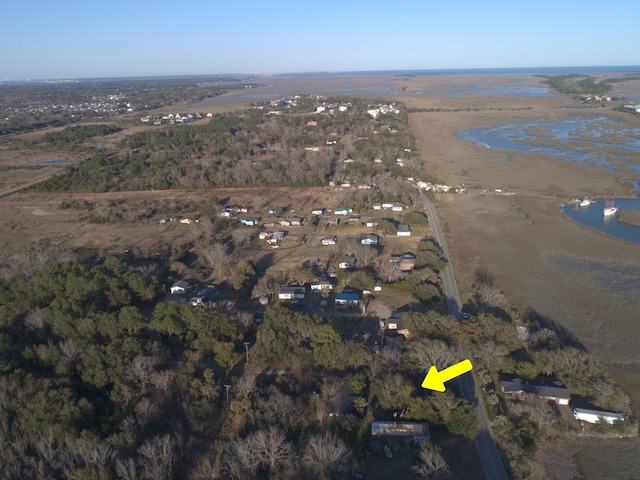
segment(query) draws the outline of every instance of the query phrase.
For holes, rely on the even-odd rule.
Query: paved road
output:
[[[475,406],[480,422],[478,432],[474,440],[484,467],[485,476],[487,480],[508,480],[509,478],[492,435],[483,402],[478,399],[480,398],[474,375],[470,372],[458,378],[458,383],[463,396]],[[447,266],[441,274],[444,286],[448,310],[449,314],[453,315],[462,324],[462,315],[461,304],[451,262],[447,250],[445,240],[438,221],[435,210],[421,191],[417,189],[419,198],[427,216],[432,229],[434,239],[440,248],[447,262]],[[467,359],[471,358],[466,342],[462,341],[459,347],[462,358]]]

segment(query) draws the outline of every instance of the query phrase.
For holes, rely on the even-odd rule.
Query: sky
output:
[[[636,0],[611,0],[607,2],[588,0],[538,0],[531,2],[492,0],[366,0],[188,0],[184,2],[177,0],[0,0],[0,80],[50,79],[174,75],[327,72],[391,70],[640,65],[640,2]]]

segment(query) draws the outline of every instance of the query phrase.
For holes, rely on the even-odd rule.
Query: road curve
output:
[[[475,407],[480,421],[480,425],[474,441],[479,453],[484,469],[486,480],[510,480],[500,456],[494,439],[492,435],[484,405],[480,398],[479,392],[473,374],[469,372],[459,377],[458,382],[462,395]],[[447,261],[447,266],[441,273],[446,299],[449,314],[453,316],[462,324],[462,315],[461,304],[450,258],[448,254],[444,237],[435,210],[421,190],[417,189],[418,198],[427,216],[432,229],[434,240],[440,248],[444,257]],[[459,348],[462,358],[471,358],[466,342],[461,341]]]

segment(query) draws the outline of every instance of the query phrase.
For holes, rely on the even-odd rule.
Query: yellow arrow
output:
[[[443,392],[446,390],[444,383],[465,373],[472,370],[472,365],[470,360],[466,359],[439,372],[435,366],[431,366],[425,378],[422,383],[422,388]]]

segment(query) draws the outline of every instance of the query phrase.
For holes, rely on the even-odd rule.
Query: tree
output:
[[[407,359],[412,367],[426,372],[430,367],[434,365],[441,370],[455,363],[459,358],[459,353],[457,349],[440,340],[433,340],[426,338],[419,338],[421,339],[412,340],[407,347]]]
[[[477,344],[475,351],[478,358],[487,370],[491,372],[497,372],[504,368],[506,357],[509,353],[508,349],[492,340],[488,340]]]
[[[219,279],[224,278],[224,276],[228,274],[228,268],[231,262],[231,259],[227,247],[223,244],[219,242],[214,242],[210,244],[203,246],[200,253],[212,270],[215,277]]]
[[[488,284],[480,284],[477,289],[480,302],[484,305],[491,310],[495,310],[503,306],[507,303],[506,298],[500,289],[492,285]]]
[[[326,480],[336,478],[343,478],[344,474],[348,469],[351,452],[345,443],[334,435],[329,433],[325,433],[320,435],[314,435],[310,437],[305,446],[302,458],[302,463],[313,477],[322,480]]]
[[[446,461],[442,455],[439,448],[430,443],[425,445],[421,446],[419,457],[421,463],[417,466],[413,466],[413,470],[420,476],[429,479],[444,478],[450,476],[449,467]]]
[[[178,443],[169,434],[156,436],[151,439],[146,441],[138,450],[139,456],[138,456],[141,478],[152,480],[169,480],[172,476],[172,472],[175,459],[175,449]]]

